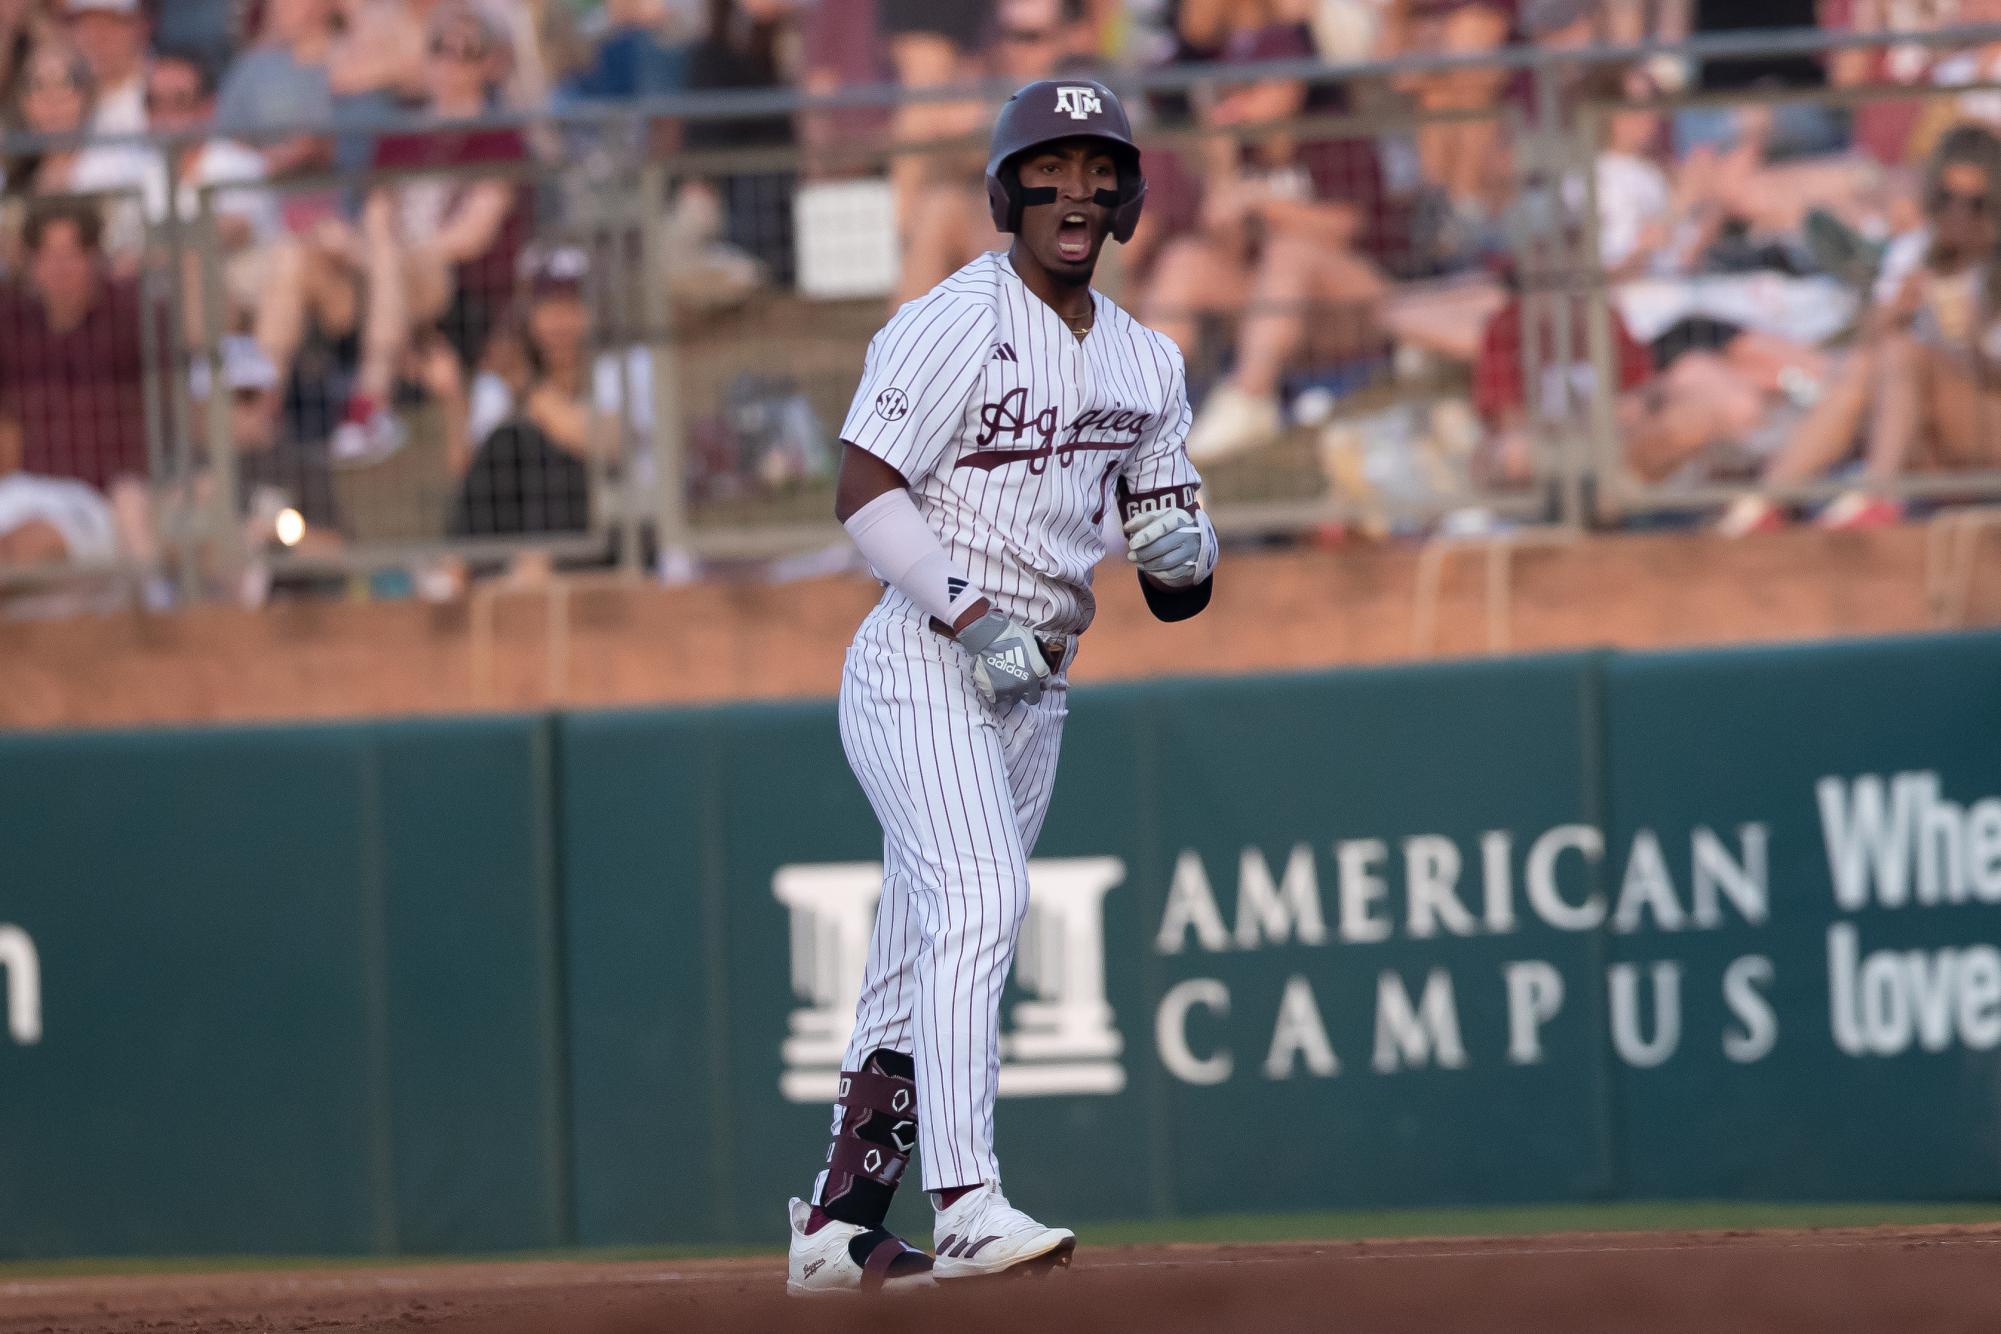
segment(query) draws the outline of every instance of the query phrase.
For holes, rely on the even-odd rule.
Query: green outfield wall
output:
[[[0,1252],[19,1256],[225,1252],[415,1252],[557,1244],[570,1234],[550,723],[499,719],[331,727],[12,736],[0,740],[0,923],[10,1031],[0,1045]]]
[[[2001,1193],[2001,634],[1666,655],[1595,654],[1078,690],[1003,1023],[1001,1151],[1011,1195],[1065,1220],[1301,1209],[1633,1198],[1984,1199]],[[776,1242],[783,1199],[811,1181],[873,912],[880,838],[845,764],[828,702],[370,725],[0,737],[0,1252],[17,1255],[189,1252],[430,1252],[663,1242]]]

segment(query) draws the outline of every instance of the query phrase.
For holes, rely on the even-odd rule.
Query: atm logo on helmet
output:
[[[1084,86],[1060,86],[1057,91],[1057,100],[1055,111],[1060,114],[1068,114],[1073,120],[1084,120],[1103,113],[1102,99],[1096,89]]]

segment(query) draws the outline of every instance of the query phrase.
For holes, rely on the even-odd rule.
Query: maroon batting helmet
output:
[[[1081,79],[1037,81],[1016,91],[1000,111],[993,132],[985,179],[994,225],[1003,232],[1017,232],[1024,207],[1055,202],[1055,189],[1046,187],[1027,189],[1021,187],[1015,165],[1023,154],[1038,146],[1071,138],[1099,139],[1109,146],[1118,165],[1119,185],[1116,191],[1098,190],[1095,202],[1113,211],[1111,234],[1121,244],[1131,239],[1144,203],[1146,185],[1128,117],[1115,94],[1099,82]]]

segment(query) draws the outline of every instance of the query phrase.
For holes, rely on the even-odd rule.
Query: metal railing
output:
[[[449,590],[485,568],[522,560],[659,572],[841,549],[830,512],[836,435],[867,344],[899,288],[923,287],[994,241],[980,198],[981,121],[1000,89],[926,91],[916,99],[974,106],[961,128],[919,142],[757,133],[905,96],[887,89],[681,97],[538,117],[338,129],[473,141],[502,129],[562,145],[563,151],[188,189],[191,208],[125,193],[97,204],[139,226],[108,261],[137,283],[146,468],[113,498],[118,545],[48,565],[0,559],[0,589],[74,581],[120,579],[151,602],[260,595],[273,583]],[[1836,109],[1962,97],[1967,91],[1896,86],[1636,98],[1580,91],[1582,71],[1629,68],[1642,59],[1840,51],[1897,41],[1959,47],[1998,32],[1964,28],[1915,37],[1798,32],[1568,53],[1523,48],[1335,68],[1308,62],[1169,70],[1115,81],[1148,116],[1149,216],[1136,253],[1108,249],[1102,285],[1183,342],[1202,425],[1235,397],[1251,424],[1199,459],[1220,527],[1232,534],[1455,532],[1707,513],[1752,491],[1786,503],[1827,499],[1854,484],[1838,475],[1775,482],[1761,473],[1786,425],[1828,392],[1855,320],[1813,316],[1814,302],[1867,309],[1853,276],[1744,280],[1715,248],[1636,267],[1607,249],[1607,146],[1618,119],[1793,106]],[[1646,452],[1704,381],[1763,396],[1752,449],[1728,438]],[[1215,89],[1281,78],[1306,85],[1306,110],[1277,124],[1208,122]],[[1768,385],[1729,358],[1738,334],[1778,334],[1774,292],[1788,298],[1800,363]],[[36,314],[39,281],[0,213],[16,345],[60,343]],[[1963,471],[1890,478],[1893,494],[1975,499],[2001,492],[2001,472]],[[1412,81],[1472,72],[1502,92],[1480,108],[1427,110]],[[1434,149],[1479,152],[1505,165],[1484,185],[1456,194],[1424,171]],[[1229,217],[1244,186],[1320,209],[1309,246],[1270,215]],[[182,201],[181,138],[153,141],[169,201]],[[1916,156],[1875,168],[1881,200],[1908,199]],[[471,253],[434,254],[448,229],[477,234]],[[22,401],[0,366],[0,428]],[[1769,242],[1813,267],[1797,235]],[[1700,317],[1659,323],[1676,303]]]

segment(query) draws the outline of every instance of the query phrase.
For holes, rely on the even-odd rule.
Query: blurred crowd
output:
[[[822,300],[898,304],[1002,240],[988,222],[980,176],[992,100],[961,91],[1065,74],[1213,64],[1233,70],[1138,102],[1151,194],[1139,235],[1108,256],[1105,285],[1185,350],[1199,409],[1189,448],[1219,483],[1285,500],[1310,484],[1384,516],[1427,511],[1462,529],[1553,506],[1561,449],[1606,401],[1624,480],[1702,494],[1705,520],[1742,533],[1802,518],[1843,527],[1895,521],[1894,482],[1917,471],[1992,469],[2000,448],[1988,383],[2001,335],[2001,44],[1924,46],[1917,33],[2001,19],[1991,0],[0,0],[0,567],[193,561],[177,583],[197,587],[225,562],[180,538],[191,517],[228,512],[235,547],[334,554],[357,546],[600,532],[606,495],[653,488],[654,366],[633,301],[637,237],[587,218],[581,199],[634,193],[636,158],[683,162],[660,199],[677,339],[727,327],[755,353],[761,331],[798,328]],[[729,497],[811,485],[833,458],[822,422],[845,390],[753,358],[705,392],[663,395],[686,422],[693,494]],[[815,94],[888,82],[910,97],[789,114],[589,119],[679,93],[766,88]],[[1879,44],[1823,53],[1693,61],[1668,48],[1636,61],[1601,52],[1720,31],[1817,27],[1886,35]],[[1541,81],[1503,62],[1301,78],[1297,71],[1526,47],[1577,57]],[[1763,492],[1833,479],[1839,498],[1796,511]],[[481,571],[455,560],[422,572],[443,589]],[[844,228],[862,237],[851,256],[815,246]],[[262,597],[269,578],[254,561],[241,594]]]

